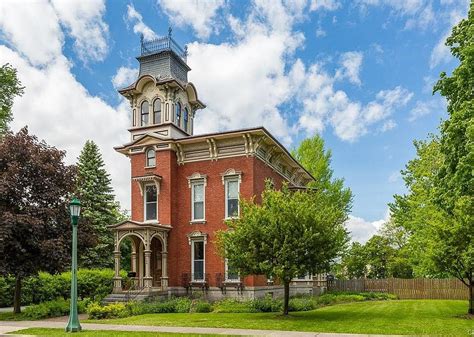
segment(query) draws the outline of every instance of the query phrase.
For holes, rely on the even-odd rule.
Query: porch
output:
[[[141,223],[133,221],[125,221],[118,224],[108,226],[114,232],[114,282],[113,293],[117,294],[126,292],[133,296],[141,293],[158,292],[168,289],[168,265],[167,261],[168,249],[168,233],[171,228],[157,223]],[[120,276],[121,264],[121,243],[126,239],[130,240],[131,244],[130,278],[131,283],[126,289],[122,283],[122,277]]]

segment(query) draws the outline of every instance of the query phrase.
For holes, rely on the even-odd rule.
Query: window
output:
[[[146,101],[144,101],[141,105],[141,126],[145,126],[148,125],[149,117],[149,103]]]
[[[154,167],[156,164],[156,153],[154,149],[148,149],[146,152],[146,167]]]
[[[176,124],[177,126],[181,126],[181,105],[178,101],[175,106],[176,114],[176,120],[175,118]]]
[[[205,184],[203,180],[198,181],[191,182],[192,204],[192,221],[201,220],[205,220]]]
[[[238,217],[239,215],[239,177],[233,178],[227,178],[225,181],[225,218]]]
[[[148,221],[157,220],[157,189],[156,185],[152,184],[154,185],[146,185],[145,188],[145,221]]]
[[[240,281],[240,278],[238,270],[230,265],[229,264],[227,257],[225,260],[225,281],[233,282]]]
[[[160,99],[156,99],[153,104],[153,123],[156,124],[160,124],[161,122],[161,101]]]
[[[132,117],[133,125],[134,126],[136,126],[136,109],[133,109]]]
[[[183,128],[187,133],[188,129],[188,124],[189,118],[188,109],[186,108],[184,109],[183,120]]]
[[[205,266],[204,251],[204,241],[192,241],[192,281],[204,281]]]

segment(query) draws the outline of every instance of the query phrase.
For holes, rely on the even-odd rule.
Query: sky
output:
[[[25,88],[25,94],[14,101],[12,129],[16,131],[27,125],[30,132],[67,153],[66,162],[75,163],[85,141],[91,139],[99,145],[112,181],[116,196],[125,210],[130,208],[130,160],[114,151],[112,147],[128,142],[131,119],[129,104],[117,93],[117,89],[131,84],[136,78],[141,33],[148,40],[167,34],[170,26],[175,40],[188,48],[189,80],[195,84],[200,98],[208,107],[195,115],[195,134],[259,126],[264,126],[290,149],[297,147],[302,139],[318,134],[323,137],[327,148],[331,150],[334,176],[343,178],[354,194],[353,208],[347,224],[354,240],[365,242],[389,218],[388,205],[394,195],[406,192],[400,172],[415,153],[412,140],[426,138],[429,133],[436,133],[440,121],[446,117],[446,101],[437,94],[432,95],[432,87],[442,71],[451,72],[457,64],[444,43],[453,26],[467,15],[469,0],[296,0],[292,1],[158,0],[112,1],[94,0],[1,0],[0,5],[0,64],[9,63],[18,69],[18,75]]]

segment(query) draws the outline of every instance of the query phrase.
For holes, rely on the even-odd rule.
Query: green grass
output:
[[[99,320],[92,320],[88,322],[110,324],[143,325],[168,326],[207,327],[305,331],[318,332],[362,333],[379,334],[444,335],[465,336],[474,329],[474,319],[466,319],[467,301],[443,300],[397,300],[395,301],[375,301],[351,303],[324,307],[312,311],[291,313],[288,318],[275,313],[236,313],[150,314],[117,319]]]
[[[96,330],[98,331],[83,330],[78,336],[83,337],[141,337],[139,336],[148,337],[182,337],[187,336],[198,337],[231,336],[229,335],[201,334],[189,334],[175,333],[153,332],[139,332],[117,331]],[[70,337],[72,333],[68,333],[61,329],[37,328],[28,328],[30,329],[19,330],[10,334],[18,334],[27,335],[42,336],[65,337]]]

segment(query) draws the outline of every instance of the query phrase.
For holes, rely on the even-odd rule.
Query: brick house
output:
[[[186,50],[181,49],[170,35],[150,42],[141,41],[141,55],[137,58],[140,65],[138,79],[128,87],[122,89],[118,92],[129,100],[132,114],[131,139],[129,143],[116,147],[116,151],[129,157],[131,164],[131,220],[109,226],[115,237],[115,264],[114,293],[124,293],[120,275],[120,244],[125,237],[132,241],[131,269],[136,275],[135,280],[137,288],[156,293],[179,294],[195,289],[202,290],[216,298],[226,295],[254,297],[270,291],[279,291],[279,287],[273,285],[263,276],[248,276],[242,279],[237,273],[227,266],[226,259],[217,255],[214,240],[216,231],[226,228],[225,219],[239,216],[239,198],[260,197],[266,178],[271,178],[277,187],[285,180],[292,186],[303,186],[313,179],[310,175],[270,133],[263,127],[199,135],[193,135],[194,117],[205,105],[200,101],[195,86],[186,78],[190,69],[186,63]]]

